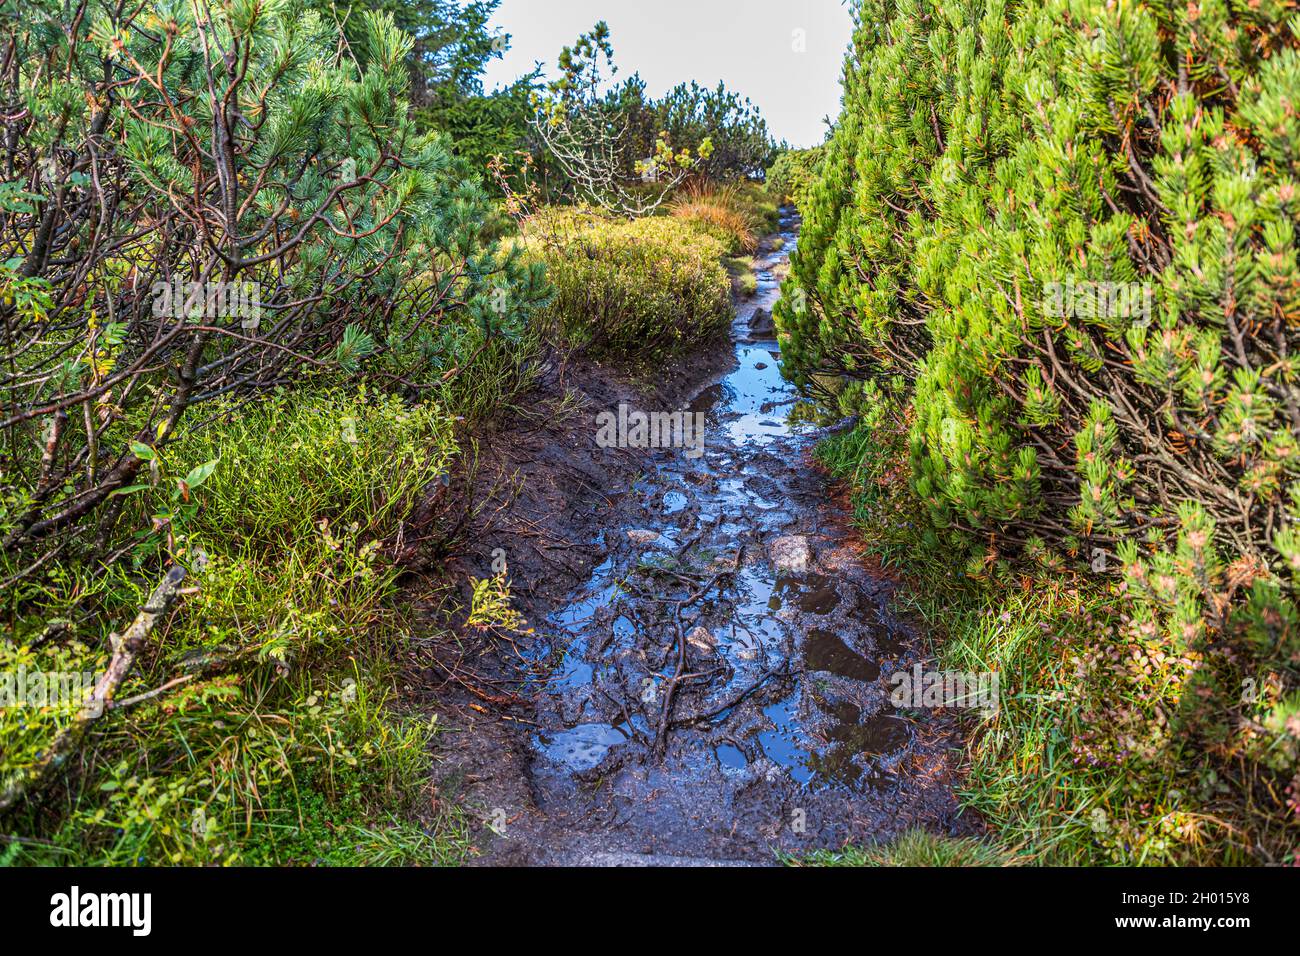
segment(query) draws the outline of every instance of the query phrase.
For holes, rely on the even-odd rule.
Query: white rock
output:
[[[666,544],[670,544],[659,533],[652,530],[638,529],[633,529],[626,532],[628,538],[633,544],[642,545],[656,544],[662,547]]]
[[[706,627],[700,626],[696,626],[687,636],[687,642],[698,649],[705,652],[712,652],[716,646],[716,642],[710,631]]]
[[[797,573],[807,572],[811,568],[812,554],[807,537],[800,535],[780,537],[772,541],[770,547],[770,555],[772,563],[776,570]]]

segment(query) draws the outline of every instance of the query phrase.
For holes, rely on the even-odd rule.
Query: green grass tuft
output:
[[[791,863],[801,866],[850,867],[995,867],[1019,865],[1013,856],[989,843],[978,839],[941,836],[914,829],[888,843],[864,848],[852,848],[837,852],[818,851]]]

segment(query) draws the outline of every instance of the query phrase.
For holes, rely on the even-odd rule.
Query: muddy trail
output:
[[[889,701],[889,675],[925,658],[923,637],[891,612],[892,583],[864,565],[827,478],[812,466],[808,452],[822,432],[788,421],[798,397],[784,379],[769,317],[799,224],[788,217],[755,257],[757,292],[738,302],[731,338],[662,372],[655,383],[634,383],[599,365],[554,367],[539,391],[537,420],[483,441],[482,473],[511,491],[477,530],[470,568],[480,574],[504,558],[533,635],[456,642],[439,650],[437,667],[427,669],[431,699],[451,711],[440,738],[435,799],[458,802],[483,823],[475,838],[482,863],[558,865],[775,863],[779,856],[883,840],[915,826],[951,834],[973,832],[976,822],[960,814],[951,789],[960,746],[958,727],[932,713],[894,710]],[[597,414],[688,410],[704,424],[702,447],[605,448],[597,439]]]

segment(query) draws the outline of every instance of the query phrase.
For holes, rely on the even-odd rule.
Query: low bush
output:
[[[1250,862],[1295,863],[1296,822],[1275,809],[1265,791],[1252,792],[1245,786],[1263,770],[1275,737],[1276,690],[1261,684],[1249,696],[1248,719],[1258,724],[1257,750],[1200,751],[1181,735],[1177,720],[1186,686],[1178,677],[1186,662],[1133,635],[1131,614],[1119,589],[1058,569],[1027,569],[975,577],[953,564],[950,553],[928,536],[926,512],[911,487],[906,427],[882,413],[856,428],[819,444],[815,458],[848,485],[855,523],[870,549],[887,569],[906,578],[896,597],[901,610],[925,625],[939,669],[969,673],[998,672],[1003,693],[995,716],[970,719],[968,762],[960,787],[961,801],[990,826],[992,838],[1024,862],[1058,865],[1179,865]],[[870,865],[914,856],[915,846],[899,846],[810,861]],[[1288,750],[1278,749],[1273,761],[1290,760]]]
[[[322,377],[366,376],[413,391],[466,361],[484,338],[518,332],[546,293],[541,275],[498,249],[492,203],[479,185],[464,179],[443,138],[416,130],[405,101],[412,40],[378,12],[356,17],[357,45],[339,44],[336,19],[293,3],[222,3],[206,14],[180,5],[159,14],[130,7],[69,20],[62,2],[34,0],[0,10],[0,41],[10,53],[15,97],[25,102],[0,148],[0,351],[7,356],[0,440],[0,578],[16,605],[33,598],[29,579],[53,563],[94,556],[94,543],[113,533],[122,488],[137,484],[142,463],[131,447],[175,442],[213,399],[317,384]],[[106,68],[122,82],[104,96]],[[218,161],[201,144],[226,142]]]
[[[786,370],[801,384],[850,413],[890,408],[905,429],[918,539],[965,557],[965,574],[981,580],[1023,574],[1083,575],[1099,593],[1117,599],[1115,621],[1093,617],[1069,692],[1099,680],[1077,715],[1091,726],[1079,758],[1107,769],[1106,785],[1166,778],[1200,822],[1184,830],[1183,809],[1171,811],[1173,856],[1204,840],[1276,860],[1300,821],[1300,535],[1300,393],[1290,357],[1297,350],[1296,165],[1300,135],[1290,104],[1300,75],[1300,34],[1288,4],[1194,7],[1092,0],[930,4],[862,0],[846,74],[845,108],[804,201],[804,229],[776,315]],[[1133,834],[1119,834],[1120,854],[1133,852]],[[1074,718],[1058,705],[1044,711],[1067,723]]]
[[[57,645],[2,643],[5,671],[102,671],[101,626],[130,618],[149,592],[156,553],[163,548],[190,569],[175,614],[157,623],[136,666],[104,716],[91,724],[74,768],[43,802],[31,800],[16,809],[18,862],[131,863],[278,863],[349,862],[359,850],[386,859],[404,851],[406,862],[438,862],[463,851],[463,827],[455,817],[436,821],[422,843],[405,823],[393,830],[384,822],[394,812],[409,820],[427,773],[427,749],[433,725],[398,713],[393,647],[407,624],[398,604],[394,548],[424,489],[446,474],[456,450],[450,416],[433,403],[409,409],[395,398],[362,390],[280,396],[248,405],[219,399],[208,408],[216,418],[160,452],[143,449],[151,481],[127,494],[124,525],[145,529],[118,545],[123,559],[106,566],[66,567],[47,586],[43,606],[29,608],[34,624],[65,620],[67,632]],[[58,729],[66,726],[77,706],[30,705],[0,708],[0,791],[31,780]]]
[[[629,221],[611,219],[589,210],[547,210],[526,223],[524,243],[533,255],[546,263],[548,278],[554,288],[554,300],[540,315],[544,327],[563,335],[568,341],[597,353],[614,353],[647,361],[680,353],[725,332],[732,317],[729,279],[721,263],[724,250],[720,243],[683,222],[665,216]]]

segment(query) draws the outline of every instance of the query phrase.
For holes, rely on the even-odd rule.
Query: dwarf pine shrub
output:
[[[1171,5],[1163,2],[862,0],[846,72],[845,108],[804,203],[805,225],[777,315],[787,370],[799,383],[853,412],[888,397],[908,432],[913,488],[924,509],[930,540],[965,547],[973,574],[1025,555],[1106,575],[1122,569],[1150,738],[1090,745],[1088,758],[1122,765],[1171,759],[1185,747],[1246,758],[1230,786],[1237,806],[1266,806],[1274,824],[1300,815],[1299,723],[1295,718],[1300,638],[1295,592],[1300,566],[1300,384],[1294,354],[1300,343],[1300,273],[1296,253],[1300,148],[1300,25],[1289,3]],[[1221,766],[1195,768],[1196,786],[1215,792]]]
[[[0,31],[10,64],[0,180],[0,350],[6,357],[0,418],[0,579],[20,587],[19,602],[40,590],[35,580],[56,552],[64,562],[112,533],[122,490],[136,484],[149,459],[136,452],[176,441],[208,400],[372,372],[386,382],[436,383],[482,351],[486,339],[516,333],[545,291],[540,271],[499,252],[485,231],[493,206],[479,185],[461,179],[445,139],[419,131],[406,113],[411,41],[387,15],[368,13],[356,43],[340,43],[337,25],[299,0],[223,0],[207,12],[174,2],[152,10],[93,3],[70,21],[64,3],[34,0],[0,10]]]
[[[347,857],[336,837],[382,808],[405,816],[426,770],[431,725],[396,713],[397,669],[391,649],[406,622],[396,586],[432,485],[445,485],[457,451],[454,414],[478,415],[527,377],[527,316],[547,296],[541,267],[496,242],[494,205],[452,158],[446,141],[411,122],[406,97],[412,41],[384,14],[353,17],[346,43],[335,20],[301,0],[219,0],[202,8],[172,2],[128,9],[94,0],[73,12],[54,0],[0,6],[0,36],[7,51],[0,170],[0,497],[1,694],[22,698],[0,707],[0,815],[22,838],[19,859],[64,862],[310,862]],[[162,579],[172,581],[185,569],[184,592],[132,642],[118,640]],[[93,719],[84,716],[83,674],[107,687]],[[470,376],[486,386],[471,401]]]
[[[808,149],[786,149],[781,152],[767,171],[766,181],[769,192],[781,201],[791,203],[800,208],[805,201],[816,178],[817,165],[825,151],[825,147],[819,146]]]

